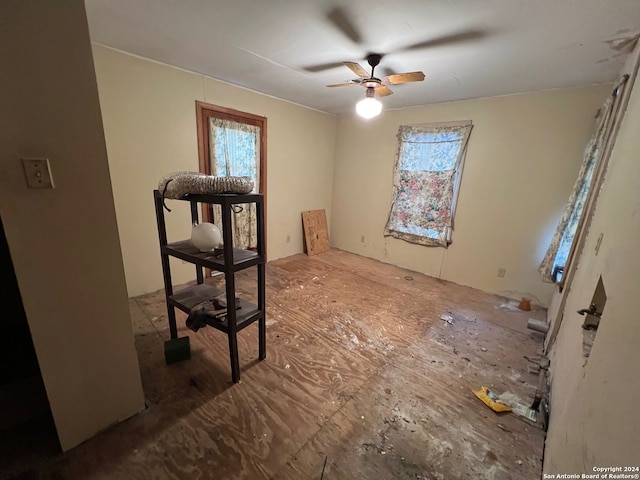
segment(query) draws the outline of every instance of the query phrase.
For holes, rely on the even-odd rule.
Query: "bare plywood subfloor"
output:
[[[326,459],[325,479],[504,479],[540,477],[544,431],[509,414],[499,416],[482,404],[470,391],[484,384],[498,392],[509,391],[530,402],[538,378],[530,375],[523,354],[538,355],[543,344],[536,333],[526,330],[526,320],[544,312],[519,312],[503,307],[507,300],[341,251],[332,250],[318,257],[298,255],[267,264],[267,360],[258,363],[257,325],[245,329],[239,336],[242,383],[231,384],[226,335],[210,329],[194,333],[184,327],[184,316],[179,317],[180,335],[190,335],[193,359],[167,367],[163,362],[163,341],[169,337],[162,291],[130,300],[137,347],[148,408],[140,414],[96,436],[39,471],[37,479],[319,479]],[[246,298],[254,295],[252,273],[238,275],[237,285]],[[452,312],[453,325],[438,319],[445,312]]]
[[[311,256],[319,254],[330,250],[329,237],[325,210],[302,211],[302,216],[303,226],[307,255]]]

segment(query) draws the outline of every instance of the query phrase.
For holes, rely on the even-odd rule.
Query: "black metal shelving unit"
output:
[[[181,200],[190,202],[192,223],[199,223],[198,204],[216,204],[221,206],[221,213],[223,244],[222,252],[201,252],[187,240],[168,243],[162,196],[158,190],[154,190],[154,196],[167,308],[171,339],[178,339],[176,322],[175,307],[189,314],[194,307],[203,302],[225,294],[227,306],[226,316],[222,320],[212,319],[206,324],[227,334],[233,383],[240,381],[240,372],[238,356],[237,333],[244,328],[257,321],[259,326],[259,360],[266,358],[266,329],[265,276],[264,199],[262,194],[238,195],[234,194],[186,195]],[[256,251],[233,248],[232,227],[232,210],[234,205],[255,203],[256,207],[257,246]],[[257,305],[236,297],[235,284],[235,273],[254,266],[257,268]],[[196,265],[196,284],[174,292],[169,261],[171,256]],[[225,292],[204,283],[204,268],[224,272]]]

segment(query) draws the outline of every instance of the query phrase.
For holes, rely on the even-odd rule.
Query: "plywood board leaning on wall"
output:
[[[328,231],[325,210],[314,210],[302,212],[302,218],[307,256],[311,256],[316,255],[324,252],[330,250]]]

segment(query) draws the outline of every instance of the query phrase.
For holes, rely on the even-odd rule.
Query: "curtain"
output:
[[[573,244],[582,222],[585,206],[589,200],[595,176],[594,174],[599,169],[605,147],[615,121],[615,115],[626,79],[624,77],[616,86],[611,95],[607,98],[597,114],[593,134],[586,147],[582,164],[579,173],[560,221],[546,253],[539,267],[543,280],[550,282],[558,281],[557,271],[564,271],[566,266],[570,259]]]
[[[259,187],[260,127],[218,118],[209,118],[209,136],[211,167],[211,174],[218,176],[249,176],[254,182],[254,193]],[[257,247],[257,228],[255,204],[236,205],[232,213],[232,222],[234,247],[244,249]],[[220,205],[214,205],[214,223],[222,230],[221,209]]]
[[[404,125],[400,127],[397,135],[398,145],[394,170],[394,189],[392,203],[384,234],[413,243],[430,246],[446,246],[450,244],[458,189],[467,142],[472,126],[470,121],[437,124],[417,125]]]

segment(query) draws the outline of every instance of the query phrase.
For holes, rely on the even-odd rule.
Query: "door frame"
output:
[[[199,166],[199,171],[211,176],[210,149],[208,119],[212,117],[235,121],[241,123],[257,126],[260,128],[260,147],[258,192],[264,195],[264,211],[265,245],[264,249],[266,258],[267,220],[267,122],[266,117],[208,103],[196,101],[196,110]],[[211,205],[202,204],[202,220],[206,222],[213,222],[213,210]]]

